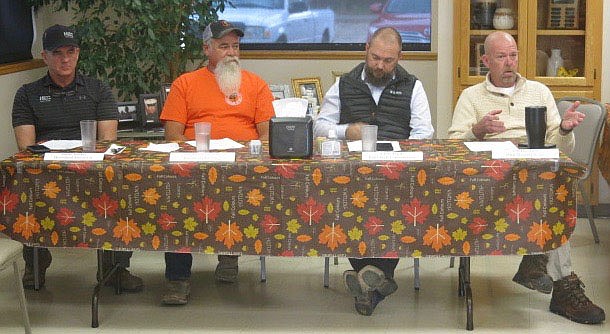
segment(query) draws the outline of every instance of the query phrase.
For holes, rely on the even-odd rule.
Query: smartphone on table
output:
[[[37,154],[49,152],[51,151],[47,146],[38,144],[33,145],[27,146],[27,150],[33,153],[37,153]]]

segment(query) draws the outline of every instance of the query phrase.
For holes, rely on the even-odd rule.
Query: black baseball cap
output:
[[[74,29],[66,26],[60,25],[53,25],[45,30],[43,37],[43,49],[49,51],[53,51],[58,48],[62,46],[72,46],[79,47],[79,45],[76,34]]]
[[[225,20],[220,20],[211,23],[206,27],[203,33],[203,41],[206,42],[212,38],[217,39],[221,38],[232,31],[236,32],[239,37],[243,37],[244,33],[242,29],[238,28],[231,23]]]

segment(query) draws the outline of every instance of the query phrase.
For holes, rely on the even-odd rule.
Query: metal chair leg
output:
[[[419,265],[419,258],[414,258],[414,288],[415,290],[419,290],[420,288],[420,284]]]
[[[325,264],[324,265],[324,272],[323,283],[325,288],[328,288],[329,286],[329,262],[330,258],[329,257],[325,257],[324,260]]]
[[[334,265],[338,265],[339,264],[338,257],[334,257]]]
[[[450,263],[449,267],[452,268],[454,268],[455,264],[455,258],[453,255],[450,259]]]
[[[34,290],[39,291],[40,287],[39,263],[39,248],[35,246],[33,248],[33,262],[34,282]]]
[[[583,182],[579,182],[579,187],[584,203],[585,208],[589,222],[590,227],[594,238],[595,243],[599,244],[600,241],[595,223],[594,218],[593,210],[591,205],[589,196],[586,192],[583,185]]]
[[[23,321],[26,334],[31,334],[31,328],[30,323],[25,296],[23,285],[21,280],[19,267],[17,261],[14,261],[13,263],[15,283],[15,287],[18,294],[20,307],[21,308]]]
[[[266,282],[266,260],[264,256],[260,256],[260,281],[262,282]]]

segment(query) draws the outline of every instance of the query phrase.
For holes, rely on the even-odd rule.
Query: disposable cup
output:
[[[377,139],[378,125],[365,125],[361,127],[362,143],[362,152],[375,152],[376,150]]]
[[[196,150],[203,152],[209,151],[211,134],[211,123],[207,122],[200,122],[195,124],[195,128]]]
[[[80,123],[81,134],[82,148],[83,152],[95,152],[96,148],[97,128],[97,121],[93,120],[81,120]]]

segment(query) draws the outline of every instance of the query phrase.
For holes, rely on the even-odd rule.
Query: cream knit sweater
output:
[[[452,124],[448,131],[449,138],[458,138],[470,140],[477,140],[472,131],[472,126],[478,122],[490,111],[499,109],[503,111],[498,115],[506,128],[506,132],[490,135],[486,135],[484,140],[505,139],[518,139],[522,142],[527,142],[525,127],[525,106],[547,106],[547,121],[546,144],[556,144],[561,151],[568,153],[574,149],[574,136],[572,132],[562,136],[559,128],[561,120],[555,101],[549,89],[541,83],[529,80],[517,75],[517,81],[514,92],[511,96],[504,94],[490,82],[488,75],[485,81],[465,89],[459,97],[453,116]]]

